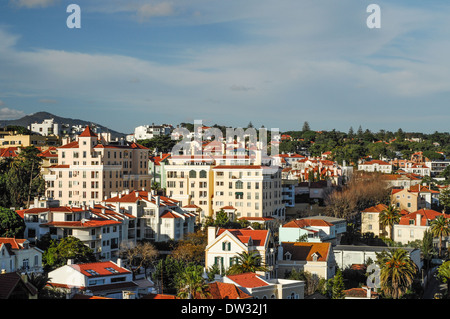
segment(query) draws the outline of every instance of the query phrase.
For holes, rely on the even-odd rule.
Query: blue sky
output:
[[[219,124],[241,127],[251,122],[257,127],[278,128],[282,131],[300,129],[306,120],[314,130],[346,130],[361,127],[376,131],[381,129],[425,132],[448,131],[450,91],[450,5],[443,1],[313,0],[221,0],[69,0],[2,0],[0,4],[0,119],[10,119],[41,111],[47,111],[60,116],[90,120],[125,133],[131,133],[135,126],[154,123],[176,123],[202,120],[206,125]],[[67,6],[73,2],[81,7],[81,29],[70,29],[66,26]],[[373,2],[381,7],[381,29],[368,29],[366,7]]]

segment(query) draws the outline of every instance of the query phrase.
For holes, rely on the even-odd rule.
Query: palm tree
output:
[[[402,249],[396,249],[394,250],[390,250],[378,261],[381,265],[380,276],[380,282],[381,288],[386,295],[396,299],[400,298],[407,290],[411,286],[418,271],[418,268],[408,255],[406,250]]]
[[[439,256],[441,256],[442,240],[443,237],[446,237],[450,235],[450,220],[444,215],[440,215],[431,222],[431,231],[434,237],[438,237],[439,239]]]
[[[389,227],[390,229],[390,237],[393,241],[393,228],[394,224],[398,224],[401,216],[400,211],[395,205],[390,205],[380,213],[379,218],[380,223],[384,228]]]
[[[191,299],[200,298],[198,299],[206,298],[209,294],[208,289],[209,287],[203,275],[203,268],[200,266],[192,266],[186,268],[180,275],[178,279],[178,297],[185,299]]]
[[[263,271],[267,271],[267,268],[261,263],[262,259],[258,252],[252,252],[250,253],[244,252],[238,253],[238,257],[236,257],[236,263],[229,268],[227,273],[231,275],[235,274],[239,274],[249,272]]]

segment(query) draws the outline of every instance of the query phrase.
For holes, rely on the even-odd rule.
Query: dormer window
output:
[[[290,252],[286,252],[284,255],[284,259],[287,260],[291,260],[292,254]]]
[[[312,256],[311,254],[313,261],[317,261],[319,256],[319,254],[315,252],[314,254],[313,252]]]

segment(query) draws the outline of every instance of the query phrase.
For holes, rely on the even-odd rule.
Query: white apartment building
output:
[[[195,205],[200,207],[200,220],[208,216],[212,216],[223,209],[232,207],[231,211],[235,212],[231,219],[237,219],[243,217],[271,217],[285,219],[285,206],[282,199],[281,167],[261,165],[261,156],[257,154],[254,159],[244,155],[177,155],[169,157],[169,163],[165,167],[166,175],[167,195],[172,198],[181,201],[183,206],[188,205]]]
[[[58,123],[55,122],[54,119],[46,119],[41,123],[32,123],[32,124],[28,126],[28,128],[31,132],[41,134],[39,135],[45,136],[54,135],[61,136],[63,127]]]
[[[391,174],[393,169],[393,165],[381,160],[370,160],[372,161],[367,161],[363,163],[358,164],[358,170],[369,172],[379,172],[387,174]]]
[[[127,214],[123,211],[114,210],[109,207],[99,205],[76,207],[67,206],[55,207],[43,207],[33,208],[17,211],[18,214],[23,217],[26,227],[24,236],[31,241],[42,238],[45,234],[49,233],[52,239],[61,239],[70,236],[76,237],[92,250],[98,259],[117,259],[121,241],[134,240],[135,236],[128,237],[131,231],[135,231],[133,224],[134,217]]]
[[[68,205],[81,206],[94,201],[98,203],[106,197],[110,197],[113,192],[121,191],[127,189],[141,189],[148,190],[151,186],[151,177],[148,173],[148,167],[149,149],[135,143],[120,145],[101,143],[97,135],[87,126],[83,132],[79,135],[77,140],[64,145],[58,148],[58,165],[48,167],[48,173],[43,176],[46,183],[46,197],[58,199],[61,205]]]
[[[114,207],[120,207],[135,218],[135,225],[136,229],[135,236],[136,240],[149,240],[158,242],[171,240],[181,240],[186,234],[194,232],[194,228],[196,219],[196,213],[190,212],[180,207],[180,202],[169,197],[156,195],[146,191],[134,191],[130,192],[127,190],[112,195],[114,196],[105,200],[102,203]]]
[[[144,125],[136,127],[133,134],[132,139],[134,141],[149,139],[151,139],[156,136],[170,135],[173,128],[171,125],[164,124],[162,125],[157,125],[151,124],[153,125]]]

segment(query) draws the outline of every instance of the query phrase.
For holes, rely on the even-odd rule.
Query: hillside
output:
[[[92,122],[79,119],[66,118],[54,115],[50,113],[46,112],[38,112],[33,114],[25,116],[21,118],[13,120],[0,120],[0,127],[5,127],[9,125],[16,125],[26,127],[35,122],[40,123],[44,120],[53,118],[55,122],[60,124],[79,125],[90,125],[94,124],[102,129],[103,132],[110,132],[113,139],[117,137],[123,137],[127,134],[122,133],[112,130],[105,126]]]

